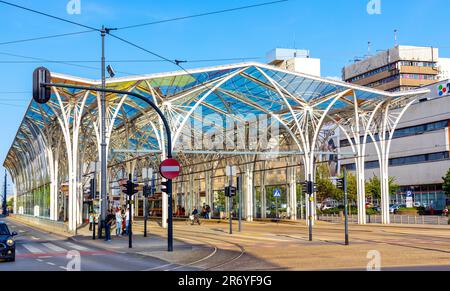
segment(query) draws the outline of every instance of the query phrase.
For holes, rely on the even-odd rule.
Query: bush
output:
[[[419,215],[425,215],[425,211],[426,211],[425,207],[421,206],[423,207],[418,207],[417,210]]]
[[[375,215],[379,214],[379,212],[373,208],[370,208],[366,209],[366,214],[369,215]]]

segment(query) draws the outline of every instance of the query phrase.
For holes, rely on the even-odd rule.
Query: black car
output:
[[[7,261],[14,262],[15,260],[15,249],[16,247],[14,237],[18,234],[15,232],[10,232],[8,227],[5,223],[0,221],[0,260],[2,259]]]

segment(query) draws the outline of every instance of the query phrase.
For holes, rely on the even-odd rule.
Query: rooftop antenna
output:
[[[371,56],[371,48],[372,44],[371,41],[368,41],[368,56]]]
[[[396,48],[398,45],[398,31],[396,28],[394,31],[394,42]]]

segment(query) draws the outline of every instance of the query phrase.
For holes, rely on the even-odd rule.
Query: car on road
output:
[[[419,202],[414,202],[413,206],[416,208],[417,208],[421,207],[421,203]]]
[[[392,204],[391,204],[389,208],[389,212],[392,214],[396,214],[401,207],[400,205]]]
[[[18,233],[14,232],[11,233],[6,223],[0,221],[0,260],[4,260],[12,262],[16,261],[15,260],[15,254],[16,246],[14,238],[17,234]]]

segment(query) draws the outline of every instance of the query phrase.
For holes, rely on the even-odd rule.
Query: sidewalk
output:
[[[133,230],[132,244],[132,248],[129,248],[129,236],[116,236],[113,228],[111,232],[111,241],[107,242],[103,239],[99,240],[100,239],[92,240],[92,231],[89,231],[89,226],[84,227],[79,229],[77,235],[68,239],[80,244],[88,246],[92,246],[122,254],[130,254],[156,258],[165,261],[178,265],[186,265],[209,256],[215,250],[210,246],[199,242],[189,243],[178,240],[173,240],[173,245],[174,251],[169,253],[167,250],[167,238],[156,233],[161,233],[161,229],[157,223],[149,222],[147,237],[143,237],[143,232],[138,229]]]

